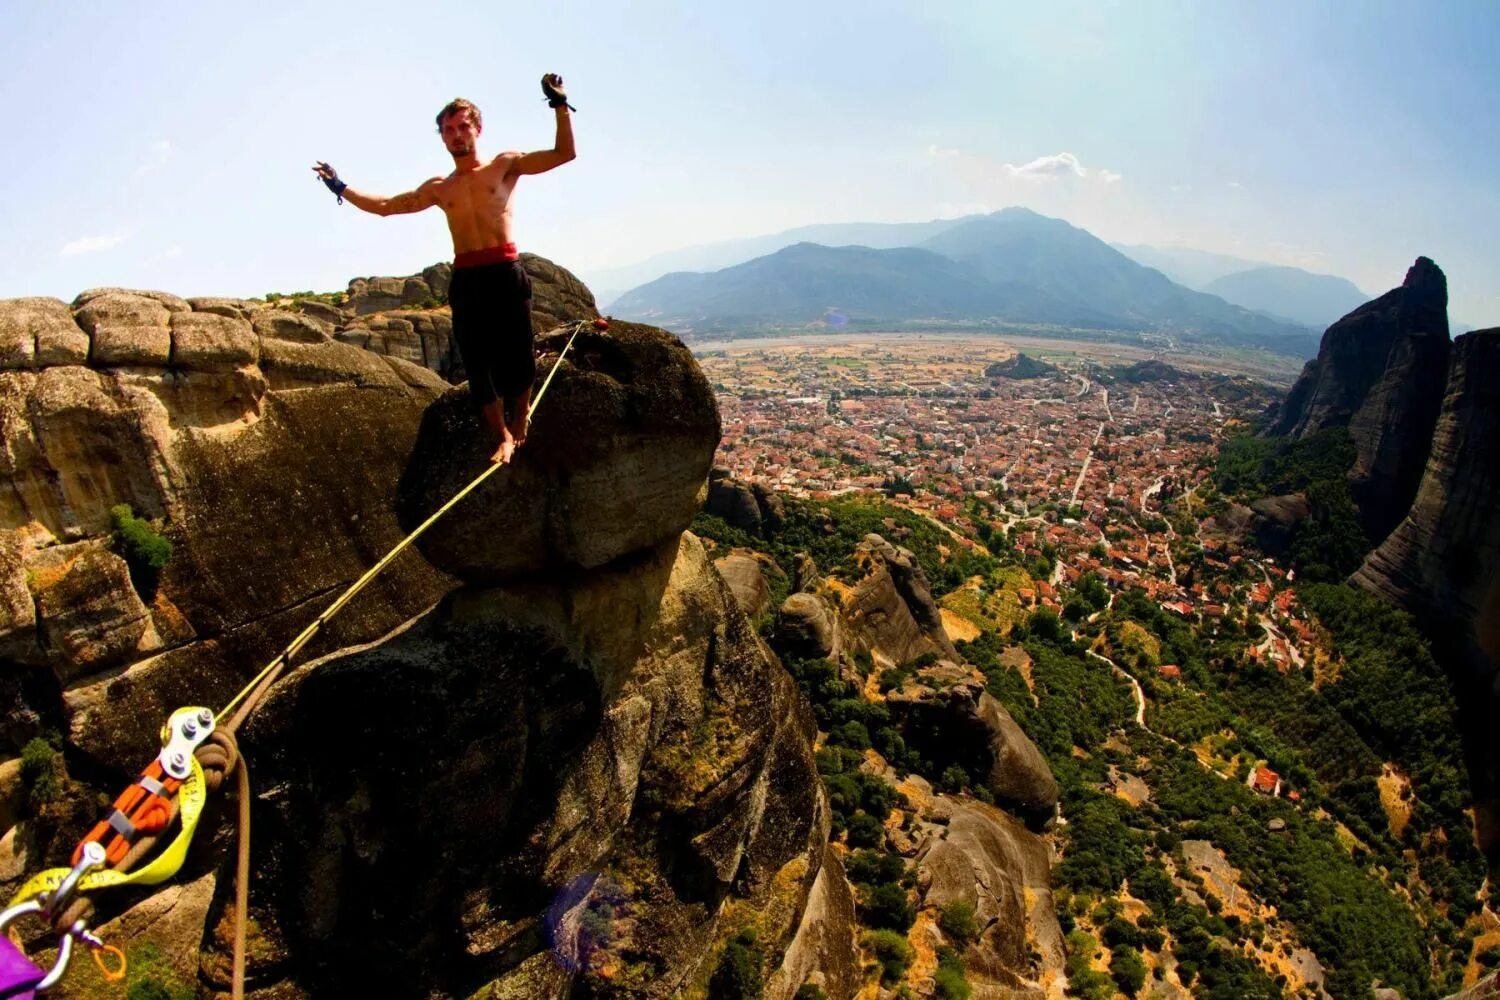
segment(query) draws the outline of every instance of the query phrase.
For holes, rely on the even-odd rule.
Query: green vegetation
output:
[[[952,902],[941,908],[939,925],[943,932],[959,944],[966,944],[978,938],[980,929],[976,920],[974,904],[962,899]]]
[[[966,978],[963,962],[958,952],[949,947],[942,947],[938,953],[938,966],[934,975],[935,986],[934,997],[938,1000],[969,1000],[972,994],[972,989]]]
[[[825,573],[851,580],[859,575],[852,559],[856,545],[873,532],[913,552],[936,596],[952,590],[974,575],[986,576],[1001,564],[998,558],[973,551],[926,518],[874,497],[841,498],[817,501],[786,498],[782,523],[765,527],[765,537],[757,537],[727,524],[720,518],[701,512],[694,520],[691,530],[722,545],[748,547],[769,553],[783,568],[793,566],[796,553],[808,552]]]
[[[29,802],[33,811],[58,799],[62,793],[64,772],[62,755],[53,743],[41,737],[30,740],[23,748],[21,758],[21,775],[28,792]]]
[[[110,517],[116,546],[128,565],[132,581],[138,591],[149,599],[155,593],[160,573],[170,558],[173,549],[170,541],[158,534],[148,521],[136,517],[129,504],[120,504],[111,508]]]
[[[762,995],[761,967],[765,956],[753,930],[745,930],[729,941],[722,952],[717,966],[709,984],[709,995],[717,1000],[758,1000]]]
[[[1345,428],[1328,429],[1301,440],[1263,438],[1245,435],[1223,441],[1212,477],[1220,492],[1247,503],[1262,497],[1300,492],[1306,495],[1311,511],[1309,518],[1296,529],[1287,555],[1303,580],[1311,582],[1330,582],[1341,580],[1358,567],[1372,546],[1358,522],[1346,477],[1356,458],[1353,442]]]
[[[888,930],[873,930],[864,935],[862,943],[873,955],[881,967],[881,980],[885,985],[901,981],[915,956],[914,950],[903,934]]]

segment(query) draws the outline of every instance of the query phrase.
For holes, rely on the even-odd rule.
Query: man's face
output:
[[[476,127],[469,112],[465,110],[451,114],[444,119],[441,132],[442,138],[447,149],[455,157],[467,156],[473,153],[480,129]]]

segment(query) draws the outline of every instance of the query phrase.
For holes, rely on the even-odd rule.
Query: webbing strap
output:
[[[204,773],[196,757],[189,757],[191,772],[178,791],[181,825],[179,832],[167,847],[148,864],[130,873],[109,869],[92,872],[81,879],[78,886],[79,891],[134,884],[158,884],[174,876],[183,864],[192,838],[202,814],[207,795]],[[13,906],[57,889],[70,872],[70,868],[56,868],[41,872],[25,883],[8,904]]]

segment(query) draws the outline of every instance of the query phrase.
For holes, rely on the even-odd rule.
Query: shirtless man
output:
[[[524,153],[509,150],[482,162],[475,146],[482,129],[481,111],[469,101],[459,98],[447,104],[437,116],[438,130],[456,166],[450,176],[430,178],[413,191],[386,198],[348,188],[329,164],[320,161],[313,169],[334,194],[361,209],[382,216],[413,213],[438,205],[445,211],[455,250],[454,270],[449,292],[454,334],[467,372],[471,393],[499,442],[490,460],[504,464],[526,440],[530,402],[536,370],[531,319],[531,282],[519,261],[511,230],[511,196],[520,175],[544,173],[576,157],[568,105],[561,76],[548,74],[542,78],[543,91],[556,116],[556,137],[553,149]]]

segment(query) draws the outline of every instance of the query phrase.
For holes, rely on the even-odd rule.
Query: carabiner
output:
[[[49,923],[61,911],[76,891],[81,880],[89,871],[105,862],[105,849],[96,843],[87,843],[83,855],[53,892],[43,894],[16,905],[0,913],[0,935],[4,934],[11,923],[20,917],[34,913]],[[52,968],[45,977],[33,987],[34,992],[42,994],[58,983],[66,970],[71,958],[75,938],[80,938],[92,945],[102,946],[102,942],[89,932],[84,921],[80,918],[59,937],[57,957]]]
[[[87,933],[80,919],[74,923],[74,927],[63,933],[59,939],[57,956],[51,971],[31,989],[37,993],[44,993],[58,983],[67,969],[72,954],[75,928],[79,933]],[[9,925],[17,918],[30,914],[44,915],[44,905],[37,899],[31,899],[0,913],[0,934],[4,934]]]

